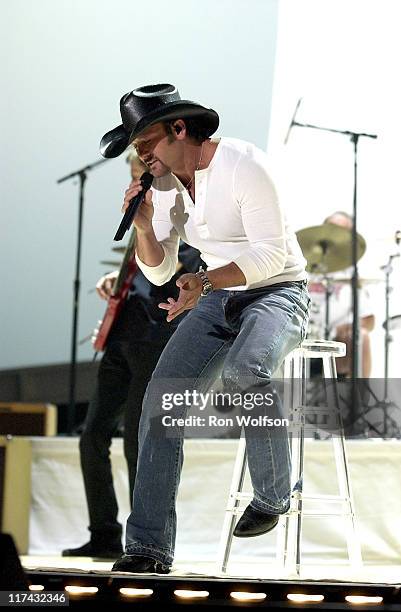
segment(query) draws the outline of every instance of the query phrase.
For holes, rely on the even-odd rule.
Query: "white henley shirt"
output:
[[[266,153],[250,143],[236,139],[222,138],[211,140],[219,144],[207,169],[195,171],[195,204],[177,176],[171,174],[155,179],[152,186],[154,210],[152,223],[156,237],[164,250],[165,256],[160,265],[151,267],[145,264],[136,256],[138,266],[149,280],[157,286],[167,282],[175,274],[180,239],[198,249],[209,270],[221,267],[233,262],[240,268],[246,279],[246,285],[226,288],[238,290],[252,289],[286,281],[298,281],[306,278],[305,261],[293,230],[289,226],[279,203],[273,183],[268,174]]]

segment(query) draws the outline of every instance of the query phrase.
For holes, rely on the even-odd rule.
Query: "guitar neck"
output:
[[[120,291],[130,271],[135,249],[136,235],[135,228],[133,228],[124,256],[123,261],[120,268],[118,276],[115,283],[113,291],[113,295],[117,295]]]

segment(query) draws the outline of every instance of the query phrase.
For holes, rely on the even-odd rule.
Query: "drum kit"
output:
[[[312,301],[309,337],[319,339],[328,339],[330,316],[330,300],[334,284],[347,285],[352,284],[352,277],[344,275],[339,277],[338,273],[349,269],[352,263],[351,244],[351,230],[332,223],[323,223],[322,225],[307,227],[296,232],[297,238],[307,262],[307,270],[312,281],[320,282],[324,288],[325,298],[324,329],[313,318],[313,313],[320,313],[320,305]],[[392,270],[392,260],[401,255],[397,253],[390,256],[389,262],[380,268],[385,274],[385,278],[373,277],[358,277],[358,287],[361,288],[368,285],[385,282],[386,287],[385,292],[386,300],[385,311],[386,313],[383,328],[389,333],[401,327],[401,314],[393,316],[389,315],[390,310],[389,306],[391,290],[390,283],[390,277]],[[361,259],[366,250],[366,241],[361,235],[357,233],[357,262]],[[389,343],[391,338],[386,338]]]
[[[311,281],[320,284],[324,293],[324,313],[321,312],[322,304],[314,300],[313,291],[310,295],[312,299],[308,337],[314,339],[328,339],[330,334],[330,305],[334,285],[348,285],[352,282],[352,278],[340,273],[352,265],[351,240],[351,230],[331,223],[323,223],[322,225],[304,228],[297,232],[297,237],[307,263],[307,268]],[[362,288],[373,283],[385,283],[385,319],[382,325],[385,331],[384,344],[384,357],[383,400],[379,400],[369,384],[365,380],[365,386],[374,400],[374,405],[368,408],[381,408],[384,414],[381,425],[381,429],[373,427],[378,435],[385,437],[390,435],[400,437],[400,424],[390,417],[389,408],[397,407],[389,397],[389,347],[392,340],[391,333],[401,328],[401,314],[390,316],[390,296],[392,289],[390,285],[390,277],[393,270],[392,264],[394,259],[401,256],[398,252],[389,257],[388,263],[380,268],[385,273],[383,278],[358,277],[358,289]],[[361,235],[357,233],[357,261],[359,261],[366,251],[366,241]],[[396,239],[397,246],[400,241]]]
[[[345,270],[352,265],[351,236],[350,230],[338,225],[330,223],[325,224],[305,228],[297,232],[297,238],[307,262],[307,271],[311,274],[311,279],[323,285],[325,294],[325,302],[324,331],[321,327],[321,305],[312,299],[311,316],[308,338],[321,339],[328,339],[330,331],[330,299],[332,295],[334,282],[339,283],[350,283],[351,279],[346,277],[342,278],[334,277],[332,274]],[[366,249],[366,242],[362,236],[357,234],[357,261],[362,257]],[[360,286],[366,279],[359,279]]]

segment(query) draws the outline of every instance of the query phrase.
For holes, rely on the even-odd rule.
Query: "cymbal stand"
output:
[[[390,316],[390,296],[393,289],[390,285],[390,278],[393,271],[392,263],[394,259],[400,256],[400,252],[389,256],[388,262],[380,268],[385,274],[385,319],[383,326],[385,331],[384,342],[384,379],[383,398],[381,401],[373,391],[372,385],[365,381],[365,385],[368,391],[374,400],[374,404],[370,405],[363,415],[364,422],[369,424],[371,428],[384,438],[393,437],[401,438],[401,432],[400,426],[395,419],[390,416],[389,411],[390,408],[400,408],[389,397],[389,350],[392,339],[389,326]],[[377,426],[373,427],[366,419],[366,413],[375,410],[379,409],[383,411],[382,431],[377,432]]]
[[[390,295],[393,289],[390,285],[390,276],[393,271],[392,264],[394,258],[400,257],[400,252],[389,256],[388,263],[380,268],[385,274],[385,320],[383,326],[385,330],[384,347],[385,347],[384,356],[384,401],[388,401],[388,383],[389,361],[389,347],[392,340],[389,329],[390,311],[389,305],[390,303]]]
[[[327,249],[328,247],[327,242],[322,240],[318,244],[320,248],[322,253],[321,258],[321,263],[312,265],[312,273],[320,273],[323,277],[323,284],[325,288],[325,312],[324,335],[324,339],[327,340],[329,339],[330,329],[330,298],[333,292],[333,286],[330,278],[327,272],[327,265],[325,261],[325,258],[327,254]]]
[[[333,293],[333,285],[330,278],[326,274],[324,278],[325,284],[325,318],[324,339],[327,340],[329,339],[330,329],[330,299]]]

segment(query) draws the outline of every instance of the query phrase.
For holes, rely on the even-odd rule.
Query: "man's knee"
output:
[[[249,388],[261,382],[268,383],[271,378],[271,373],[269,369],[264,367],[262,368],[256,364],[249,364],[245,365],[242,363],[234,362],[230,362],[225,364],[222,371],[221,377],[224,388],[241,390]]]

